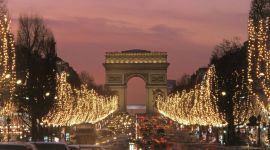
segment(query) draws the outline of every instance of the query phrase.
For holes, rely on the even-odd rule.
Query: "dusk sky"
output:
[[[168,60],[170,64],[168,71],[168,79],[178,79],[185,73],[193,73],[196,69],[207,65],[213,49],[215,45],[219,43],[224,39],[231,39],[236,36],[244,42],[247,38],[247,21],[250,4],[250,0],[8,0],[8,6],[12,19],[13,33],[16,33],[17,18],[21,14],[37,14],[43,17],[49,27],[53,32],[57,41],[57,45],[58,55],[70,64],[77,72],[86,71],[93,76],[96,82],[102,84],[104,83],[104,69],[102,65],[104,61],[104,54],[108,51],[119,51],[131,49],[143,49],[157,51],[166,51],[168,54]],[[129,91],[133,90],[139,84],[144,84],[143,81],[135,82],[132,79],[132,86]],[[137,99],[140,99],[145,91],[136,93]]]

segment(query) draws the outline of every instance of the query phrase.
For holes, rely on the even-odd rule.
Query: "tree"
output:
[[[270,1],[268,0],[253,0],[251,3],[251,9],[249,15],[249,17],[253,19],[255,22],[259,22],[262,19],[270,16]]]
[[[69,65],[69,64],[60,58],[58,56],[57,61],[57,71],[59,74],[63,72],[65,72],[69,75],[67,77],[67,81],[72,87],[73,88],[80,88],[81,84],[80,78],[77,72],[70,66]]]
[[[35,16],[21,16],[19,19],[19,29],[17,35],[16,49],[17,57],[17,74],[18,78],[22,80],[24,84],[17,89],[17,100],[19,109],[18,111],[23,114],[23,118],[30,127],[31,131],[32,140],[36,140],[40,138],[40,124],[42,117],[46,115],[52,107],[55,101],[56,81],[56,62],[57,58],[55,46],[55,40],[53,34],[46,26],[42,18]]]
[[[13,35],[10,31],[10,27],[9,20],[7,14],[7,9],[5,5],[4,1],[0,1],[0,26],[1,24],[0,33],[0,47],[1,45],[0,52],[0,107],[4,105],[5,102],[13,100],[16,82],[15,59],[16,54],[15,56],[14,40]]]
[[[232,40],[224,39],[220,44],[216,45],[214,51],[212,53],[212,57],[211,55],[210,62],[212,64],[216,62],[214,61],[216,61],[222,57],[230,53],[234,53],[236,51],[240,48],[241,48],[241,44],[239,39],[238,37],[234,37]]]
[[[253,0],[251,4],[251,8],[249,16],[248,29],[248,37],[249,35],[248,44],[248,53],[247,57],[248,65],[248,87],[251,95],[254,95],[258,99],[262,100],[266,105],[270,96],[270,66],[269,62],[270,58],[270,50],[269,52],[270,44],[269,46],[270,39],[268,35],[270,34],[270,22],[269,24],[270,16],[270,0]]]
[[[235,46],[236,41],[231,41],[225,40],[225,43],[221,43],[219,46],[223,45],[225,47],[220,47],[220,49],[226,49],[223,54],[220,55],[220,57],[215,57],[215,59],[212,58],[211,61],[216,67],[217,82],[214,90],[215,91],[215,96],[219,99],[217,104],[220,112],[224,114],[228,129],[227,144],[232,145],[238,144],[236,139],[235,128],[235,124],[240,125],[246,122],[250,115],[249,107],[252,106],[252,102],[248,97],[248,91],[246,83],[246,76],[247,60],[246,62],[247,49],[246,45],[241,47],[239,46]]]
[[[177,79],[176,85],[173,89],[172,93],[176,93],[177,91],[188,90],[192,87],[190,86],[194,86],[192,85],[191,84],[191,76],[187,74],[184,74],[178,81]]]
[[[199,68],[196,72],[191,75],[185,74],[177,81],[176,85],[173,89],[172,93],[177,93],[177,92],[185,90],[185,91],[189,91],[195,87],[195,85],[199,84],[203,79],[202,76],[206,73],[208,69],[206,68]]]
[[[89,75],[86,71],[82,71],[84,72],[81,72],[79,76],[81,80],[81,83],[85,85],[87,85],[88,90],[89,89],[92,89],[96,91],[98,94],[106,96],[111,96],[115,94],[112,90],[111,92],[111,89],[105,86],[96,84],[93,77]]]
[[[97,86],[94,81],[94,78],[87,73],[86,71],[82,71],[79,75],[80,79],[82,83],[83,84],[88,85],[86,86],[90,89],[96,89]]]
[[[117,110],[118,102],[118,96],[108,96],[108,97],[97,94],[93,89],[89,90],[86,85],[82,85],[79,89],[73,89],[71,85],[67,81],[67,72],[62,72],[58,74],[57,83],[57,95],[56,104],[54,105],[54,109],[51,110],[48,115],[46,115],[43,119],[44,122],[50,124],[62,126],[71,126],[76,124],[89,123],[95,123],[103,119],[109,115]]]
[[[14,37],[12,33],[10,31],[10,22],[8,16],[8,12],[4,1],[2,0],[0,2],[0,27],[1,25],[0,32],[0,116],[4,118],[0,121],[0,126],[6,126],[7,124],[7,129],[4,129],[3,136],[8,142],[10,138],[9,133],[9,128],[10,124],[14,125],[16,121],[17,121],[13,115],[17,112],[16,107],[14,100],[14,98],[16,83],[15,58]]]

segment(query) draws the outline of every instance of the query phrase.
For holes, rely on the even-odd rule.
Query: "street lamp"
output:
[[[223,133],[222,144],[223,144],[227,143],[228,139],[228,137],[226,133],[227,133],[226,129],[224,126]],[[228,94],[224,91],[221,92],[222,97],[226,98],[224,97]]]
[[[22,82],[22,80],[17,80],[16,82],[19,86]]]
[[[50,94],[51,93],[47,92],[46,91],[45,96],[49,97],[47,96],[50,96]]]
[[[227,93],[224,91],[222,91],[221,94],[222,96],[226,96]]]

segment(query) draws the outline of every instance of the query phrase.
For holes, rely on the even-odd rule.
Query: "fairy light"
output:
[[[270,19],[267,10],[265,9],[268,5],[270,1],[253,1],[253,9],[259,6],[262,8],[256,8],[262,10],[262,14],[258,14],[254,12],[250,14],[248,24],[248,59],[247,57],[248,63],[247,75],[248,81],[248,88],[250,97],[257,101],[262,101],[265,103],[269,103],[270,95],[270,58],[269,41],[270,43],[269,36],[269,32],[270,32],[269,28],[270,24],[269,19]],[[257,5],[257,3],[261,3],[263,5]],[[262,107],[267,109],[267,107],[260,105]],[[270,111],[270,109],[267,110]]]
[[[269,41],[267,34],[269,31],[269,17],[264,18],[266,19],[261,19],[258,24],[258,31],[256,31],[256,27],[257,23],[252,19],[250,17],[249,24],[249,35],[248,56],[248,80],[254,82],[248,82],[249,84],[249,89],[252,95],[253,94],[259,95],[261,94],[256,91],[256,89],[261,88],[264,95],[268,98],[270,98],[270,72],[269,74],[270,68],[269,62],[270,58],[270,52],[267,47],[267,44]]]
[[[219,111],[217,103],[219,100],[215,95],[219,94],[224,97],[228,94],[220,89],[217,84],[218,83],[215,71],[215,66],[213,65],[209,67],[204,79],[200,84],[194,85],[196,86],[187,93],[184,89],[182,92],[171,95],[167,97],[159,97],[156,99],[157,103],[157,108],[160,113],[169,118],[181,124],[188,125],[195,125],[212,126],[221,127],[227,125],[225,112]],[[245,70],[243,69],[239,76],[243,76],[242,77],[241,83],[235,87],[237,92],[233,93],[232,102],[234,121],[235,124],[246,124],[251,116],[259,114],[262,110],[266,110],[263,104],[259,99],[257,95],[254,101],[254,96],[245,94],[244,92],[246,88],[246,81],[243,77],[245,74]]]
[[[80,89],[72,89],[71,85],[67,81],[67,73],[63,72],[57,76],[57,94],[56,98],[57,102],[55,108],[50,111],[48,115],[43,119],[43,121],[53,125],[64,126],[69,126],[82,123],[95,123],[105,118],[116,111],[118,108],[118,96],[113,96],[107,97],[99,95],[93,90],[88,90],[86,85],[82,85]]]
[[[10,22],[7,16],[7,11],[5,6],[1,3],[0,4],[0,55],[0,90],[1,106],[0,115],[11,115],[11,114],[16,112],[17,111],[11,108],[12,106],[13,108],[14,104],[11,104],[13,99],[16,85],[16,80],[15,59],[15,55],[14,40],[13,36],[10,31]]]
[[[169,118],[182,124],[187,125],[208,125],[215,126],[219,127],[224,126],[227,124],[225,120],[223,115],[218,112],[217,103],[217,98],[214,96],[212,86],[216,79],[215,74],[215,67],[211,66],[206,73],[206,77],[201,83],[196,85],[193,89],[187,92],[185,90],[180,93],[175,94],[168,97],[158,97],[157,102],[157,108],[160,113]]]
[[[4,2],[0,2],[0,117],[5,120],[5,119],[10,118],[10,124],[11,128],[10,133],[12,135],[17,135],[22,134],[22,123],[17,113],[17,108],[15,102],[14,104],[14,99],[16,84],[16,80],[15,59],[16,55],[15,54],[14,39],[13,35],[10,30],[10,20],[7,15],[7,11],[6,6],[2,3]],[[4,136],[4,141],[8,140],[7,139],[7,125],[4,121],[0,121],[0,134]]]
[[[15,55],[14,40],[13,36],[10,31],[10,22],[7,16],[7,11],[4,5],[1,2],[0,7],[0,35],[1,33],[0,40],[0,86],[2,90],[1,91],[1,97],[8,101],[12,99],[15,90],[16,82],[15,62]]]

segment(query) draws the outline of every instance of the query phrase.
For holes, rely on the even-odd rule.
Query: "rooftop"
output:
[[[132,50],[127,50],[121,52],[123,53],[150,53],[152,52],[148,50],[134,49],[130,49]]]

